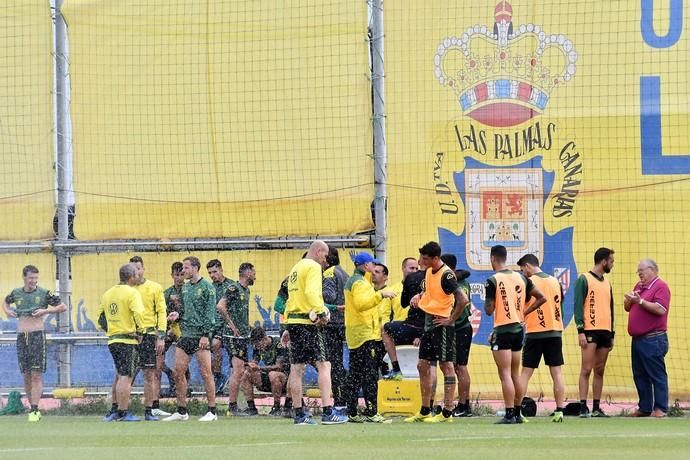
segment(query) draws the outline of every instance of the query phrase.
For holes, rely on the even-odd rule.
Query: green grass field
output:
[[[566,459],[601,458],[605,459],[668,458],[678,459],[690,456],[690,418],[638,419],[615,417],[608,419],[589,419],[569,418],[562,424],[553,424],[548,417],[534,417],[528,424],[507,426],[494,425],[495,417],[477,417],[470,419],[457,419],[451,424],[404,424],[397,417],[392,425],[352,424],[336,426],[293,426],[291,420],[262,417],[240,419],[223,417],[216,423],[202,424],[193,419],[187,422],[165,423],[104,423],[97,417],[46,416],[39,424],[29,424],[24,416],[0,417],[0,459],[62,458],[67,459],[113,459],[124,460],[144,458],[171,459],[260,458],[341,459],[407,459],[420,454],[428,458],[495,458]]]

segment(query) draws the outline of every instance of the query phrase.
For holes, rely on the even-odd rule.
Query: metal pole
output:
[[[384,58],[384,34],[383,11],[383,0],[371,0],[371,21],[370,38],[372,74],[373,118],[374,153],[374,174],[375,194],[374,205],[375,227],[375,249],[376,257],[386,264],[387,252],[387,192],[386,188],[387,178],[387,150],[385,134],[385,127]]]
[[[63,243],[69,239],[69,204],[72,187],[71,128],[69,121],[69,53],[68,49],[66,24],[61,12],[62,0],[50,0],[53,12],[54,47],[55,109],[56,162],[57,178],[57,220],[58,224],[57,241]],[[68,307],[67,311],[58,316],[58,332],[67,334],[71,329],[71,302],[70,257],[68,252],[57,246],[55,253],[57,260],[58,291],[62,300]],[[59,345],[58,386],[71,386],[71,344]]]

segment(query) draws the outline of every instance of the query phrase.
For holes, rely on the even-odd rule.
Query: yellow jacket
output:
[[[164,337],[167,329],[167,316],[166,312],[167,308],[163,292],[162,286],[157,283],[150,280],[145,280],[142,284],[135,286],[141,295],[144,307],[143,324],[141,325],[145,330],[146,333],[155,334],[162,338]]]
[[[407,317],[409,308],[403,308],[401,304],[401,296],[403,288],[403,282],[401,281],[387,288],[398,295],[391,299],[391,303],[393,315],[393,321],[404,321]]]
[[[380,320],[378,306],[381,302],[383,298],[380,292],[376,292],[372,284],[364,278],[364,274],[356,269],[354,273],[347,281],[344,292],[345,296],[345,323],[346,341],[349,349],[356,349],[366,342],[371,340],[375,340],[380,337]]]
[[[293,268],[288,278],[288,298],[285,310],[286,324],[313,324],[309,318],[309,311],[314,310],[318,315],[326,311],[322,294],[323,274],[322,268],[316,261],[306,258],[300,260]]]
[[[379,320],[376,328],[375,335],[376,340],[381,340],[381,332],[383,325],[391,321],[392,311],[392,299],[388,298],[382,298],[381,302],[379,303],[377,307],[379,315]],[[389,289],[385,287],[381,289]]]
[[[111,288],[103,294],[96,316],[104,315],[107,322],[107,327],[106,334],[108,337],[108,343],[114,343],[137,344],[138,342],[136,335],[144,331],[142,327],[144,309],[140,293],[134,288],[125,284],[120,284]]]

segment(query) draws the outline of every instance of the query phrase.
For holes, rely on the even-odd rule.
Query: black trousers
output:
[[[346,383],[346,372],[343,362],[343,348],[345,340],[345,329],[343,325],[329,325],[324,328],[325,336],[327,360],[331,363],[331,380],[333,397],[335,406],[345,406],[347,401],[345,389]]]
[[[347,378],[347,391],[348,399],[347,403],[348,415],[353,416],[357,415],[358,401],[359,393],[361,388],[365,402],[365,409],[363,415],[368,416],[374,416],[377,412],[378,370],[378,348],[375,341],[371,340],[364,343],[359,347],[355,349],[350,349],[350,355],[349,370]]]

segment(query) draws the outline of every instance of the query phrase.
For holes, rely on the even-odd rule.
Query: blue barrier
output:
[[[71,382],[73,387],[84,387],[105,390],[110,388],[115,374],[113,362],[107,346],[103,344],[81,343],[72,343],[71,348]],[[19,371],[17,362],[16,347],[15,343],[0,343],[0,388],[12,388],[23,387],[23,378]],[[47,369],[44,375],[44,385],[48,388],[58,386],[58,344],[49,344],[47,354]],[[191,384],[195,386],[203,386],[196,360],[192,360],[190,366]],[[306,385],[315,386],[317,382],[317,372],[310,366],[306,367],[304,381]],[[223,352],[223,374],[230,375],[230,367],[227,354]],[[171,366],[174,362],[174,353],[175,349],[171,346],[166,355],[166,363]],[[349,368],[349,355],[347,347],[343,347],[345,368]],[[143,385],[141,372],[135,382],[135,386]],[[163,374],[161,383],[164,388],[168,385],[167,378]],[[254,356],[250,347],[250,356]]]

